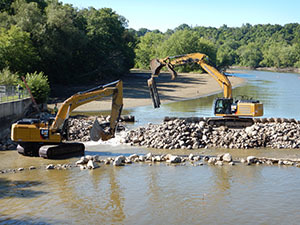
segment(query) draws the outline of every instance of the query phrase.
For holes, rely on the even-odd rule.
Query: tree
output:
[[[26,74],[26,81],[30,89],[33,96],[38,104],[45,103],[46,103],[50,93],[50,87],[49,85],[47,76],[43,74],[43,72],[38,73],[36,72],[32,73],[30,73]]]
[[[20,74],[24,74],[28,72],[33,70],[40,60],[30,38],[30,34],[26,32],[21,31],[21,29],[13,25],[8,31],[4,28],[0,28],[0,69],[7,68],[7,67],[13,72],[20,72]]]
[[[176,31],[174,32],[181,30],[190,29],[192,28],[188,25],[184,23],[180,25],[174,29]]]
[[[10,68],[4,68],[4,70],[3,68],[1,72],[0,70],[0,85],[14,86],[18,84],[19,79],[18,75],[16,73],[12,73],[9,69]]]
[[[135,56],[136,54],[135,61],[135,66],[138,68],[148,69],[149,68],[149,64],[151,59],[159,57],[160,51],[160,46],[164,39],[164,35],[157,33],[149,32],[140,38],[140,42],[137,45],[135,51]]]
[[[137,32],[137,36],[140,37],[145,35],[147,33],[152,31],[146,28],[140,28]]]
[[[49,75],[50,82],[58,82],[63,83],[70,82],[70,79],[74,79],[74,73],[80,73],[85,68],[83,62],[83,49],[85,49],[88,40],[83,31],[75,26],[75,21],[79,23],[76,19],[76,10],[69,5],[63,5],[56,1],[52,1],[45,9],[46,16],[45,29],[40,39],[40,53],[42,60],[42,70]]]
[[[260,62],[262,59],[262,54],[259,48],[258,47],[255,43],[250,43],[247,45],[242,46],[237,50],[239,57],[240,65],[249,67],[254,68],[258,67]]]
[[[5,12],[9,12],[9,13],[13,12],[11,10],[11,4],[12,4],[14,0],[0,0],[0,13]]]
[[[271,67],[281,68],[288,67],[292,67],[297,61],[297,55],[299,54],[297,50],[297,46],[295,45],[289,45],[285,42],[276,42],[270,41],[265,44],[265,45],[263,49],[263,61],[262,59],[261,64],[262,66]]]
[[[86,62],[90,69],[95,71],[94,77],[109,79],[108,74],[113,79],[128,71],[133,65],[134,52],[129,43],[123,37],[130,34],[125,32],[125,28],[127,25],[127,20],[109,8],[103,8],[98,10],[91,8],[87,11],[85,11],[85,17],[87,21],[87,25],[86,27],[88,39],[89,38],[86,55],[87,62]]]
[[[198,33],[194,31],[185,29],[186,30],[180,30],[176,32],[167,39],[162,44],[160,57],[162,57],[178,55],[190,53],[197,52],[203,53],[209,56],[211,60],[215,63],[216,61],[216,49],[211,41],[207,40],[203,38],[199,37]]]
[[[238,47],[239,46],[237,42],[233,41],[232,42],[228,41],[222,45],[218,47],[217,52],[217,65],[220,67],[226,67],[230,65],[233,65],[237,60],[238,56],[236,52],[236,50]]]

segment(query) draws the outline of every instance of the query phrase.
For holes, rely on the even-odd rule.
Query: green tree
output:
[[[23,74],[27,73],[28,71],[32,71],[39,61],[39,58],[34,47],[30,38],[30,34],[26,32],[21,31],[21,29],[13,25],[8,31],[4,28],[0,28],[0,70],[7,67],[13,72],[19,72]]]
[[[32,73],[30,73],[26,74],[26,81],[30,89],[33,96],[38,104],[45,103],[47,102],[50,92],[50,87],[49,85],[47,76],[43,74],[43,72],[38,73],[36,72]]]
[[[271,67],[281,68],[288,67],[292,67],[297,61],[297,57],[298,53],[296,45],[292,46],[293,45],[288,45],[285,41],[281,42],[275,42],[271,41],[267,43],[266,43],[263,49],[263,61],[262,59],[261,64],[262,66]]]
[[[94,71],[94,78],[107,79],[113,79],[128,71],[134,64],[134,54],[133,50],[130,46],[131,43],[128,43],[124,37],[130,34],[125,32],[125,28],[127,25],[127,21],[124,17],[117,14],[116,12],[109,8],[104,8],[97,10],[93,8],[89,8],[89,10],[85,10],[85,17],[87,21],[86,29],[88,38],[89,39],[85,58],[88,59],[86,63],[90,69],[90,71]]]
[[[10,68],[4,68],[4,70],[3,68],[1,72],[0,70],[0,85],[4,85],[13,86],[17,85],[18,81],[19,81],[19,77],[16,73],[12,73],[9,69]]]
[[[140,42],[137,45],[135,49],[135,55],[136,53],[135,62],[135,67],[140,68],[147,69],[149,68],[149,64],[151,59],[159,57],[160,51],[160,46],[164,39],[164,35],[157,33],[149,32],[140,38]]]
[[[216,49],[214,44],[210,41],[200,37],[197,32],[190,30],[186,29],[184,30],[180,30],[176,32],[163,42],[160,49],[161,49],[160,58],[163,58],[167,56],[172,56],[199,52],[208,55],[212,63],[216,65]],[[190,71],[194,69],[198,70],[201,68],[195,65],[180,67],[178,71]]]
[[[63,5],[56,1],[51,1],[45,9],[46,18],[45,27],[46,28],[41,36],[39,43],[39,52],[42,59],[41,70],[48,74],[50,82],[57,82],[64,83],[69,82],[74,79],[74,74],[78,74],[83,70],[84,64],[79,60],[85,61],[80,57],[83,57],[83,49],[85,49],[88,40],[83,31],[82,31],[77,27],[75,25],[76,10],[69,5]]]
[[[238,57],[236,50],[238,48],[238,44],[235,42],[229,42],[229,41],[218,47],[217,52],[217,64],[218,66],[223,68],[234,64],[236,61]]]
[[[45,31],[46,27],[45,22],[46,24],[46,17],[43,12],[40,8],[38,4],[39,3],[33,2],[26,3],[28,2],[24,0],[18,0],[13,2],[12,7],[14,14],[12,17],[12,21],[11,24],[15,25],[21,29],[23,31],[30,33],[31,40],[33,41],[36,46],[37,44],[40,39]]]
[[[13,0],[0,0],[0,12],[10,12],[11,14],[11,5],[13,2]]]
[[[239,62],[241,66],[246,66],[251,68],[255,68],[259,66],[259,64],[262,59],[262,54],[260,50],[256,44],[254,43],[250,43],[247,45],[241,46],[237,51],[237,52],[239,56]]]

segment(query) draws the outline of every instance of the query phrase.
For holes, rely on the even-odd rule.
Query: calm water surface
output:
[[[82,170],[75,168],[64,170],[54,170],[48,171],[44,169],[47,164],[51,163],[55,164],[74,163],[78,158],[63,160],[47,160],[39,158],[29,158],[19,155],[14,151],[0,152],[1,161],[0,169],[25,167],[25,171],[14,173],[0,174],[0,224],[206,224],[299,224],[300,216],[300,169],[295,167],[279,166],[248,166],[242,165],[217,167],[213,166],[194,166],[187,164],[183,166],[168,166],[164,163],[148,164],[137,163],[118,168],[111,166],[102,166],[94,171]],[[300,119],[300,108],[299,104],[300,94],[300,76],[295,74],[249,71],[243,71],[238,75],[248,79],[248,83],[234,90],[233,96],[250,96],[263,102],[266,117],[283,117]],[[131,113],[139,120],[134,126],[143,125],[149,122],[158,123],[166,116],[212,116],[212,103],[216,95],[199,99],[180,102],[163,105],[160,109],[154,109],[150,106],[134,109]],[[273,150],[269,149],[239,150],[205,149],[205,150],[175,151],[150,150],[154,153],[162,153],[215,155],[223,151],[230,152],[236,158],[251,155],[274,157],[300,157],[300,152],[296,150]],[[117,144],[119,140],[112,140],[107,143],[86,143],[87,154],[97,154],[103,157],[114,156],[121,154],[126,155],[133,153],[144,154],[150,151],[146,149]],[[29,171],[29,166],[36,166],[37,169]]]

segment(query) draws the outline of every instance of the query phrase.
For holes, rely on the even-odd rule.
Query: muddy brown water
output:
[[[30,158],[21,156],[15,151],[0,152],[1,161],[0,170],[24,168],[24,171],[9,172],[0,175],[0,224],[184,224],[298,224],[300,217],[300,168],[289,166],[275,166],[259,165],[247,166],[243,164],[218,166],[194,166],[188,163],[176,166],[169,166],[165,163],[136,163],[120,167],[115,167],[111,165],[103,165],[99,168],[94,170],[80,170],[77,166],[66,170],[45,170],[47,164],[74,164],[78,158],[73,158],[65,160],[47,160],[39,158]],[[245,85],[234,90],[234,95],[249,95],[261,100],[264,104],[266,116],[293,118],[300,119],[298,102],[300,95],[298,88],[300,83],[299,75],[293,74],[249,71],[245,71],[240,75],[248,78],[249,82]],[[203,155],[216,155],[222,152],[230,152],[235,159],[252,155],[259,156],[285,158],[300,158],[300,150],[276,149],[262,149],[242,150],[216,149],[182,150],[171,151],[148,149],[123,145],[119,145],[117,139],[104,143],[86,143],[86,154],[99,155],[103,158],[120,155],[128,155],[133,153],[145,154],[150,151],[154,154],[170,153],[187,155],[191,153]],[[128,127],[144,125],[150,122],[160,122],[164,116],[211,116],[212,102],[216,95],[200,99],[163,105],[161,109],[155,110],[150,107],[139,107],[131,112],[139,121],[135,124]],[[36,166],[35,170],[29,170],[29,166]]]

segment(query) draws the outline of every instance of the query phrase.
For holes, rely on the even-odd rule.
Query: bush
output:
[[[47,76],[43,74],[43,72],[38,73],[36,72],[29,74],[28,72],[26,76],[26,81],[31,91],[33,96],[35,99],[37,103],[37,104],[46,103],[50,93],[50,87],[49,85]]]
[[[15,86],[16,86],[19,80],[18,75],[14,73],[11,72],[8,67],[6,68],[5,68],[1,71],[0,72],[0,85]]]

